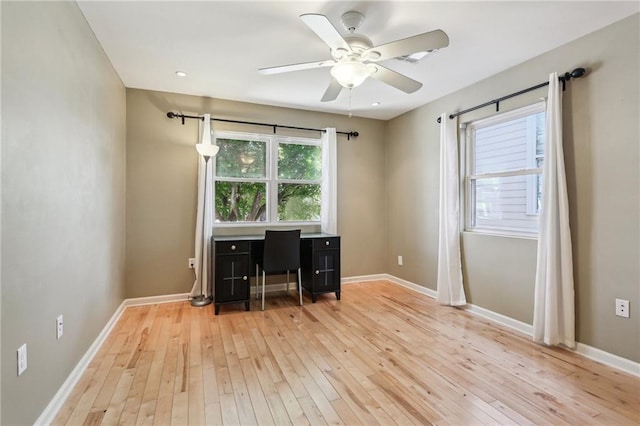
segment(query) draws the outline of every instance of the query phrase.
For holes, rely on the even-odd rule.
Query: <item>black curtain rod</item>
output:
[[[496,111],[499,111],[499,105],[501,101],[538,89],[549,85],[549,82],[547,81],[505,96],[484,103],[449,115],[449,118],[452,119],[469,112],[494,104],[496,104]],[[584,68],[576,68],[571,73],[567,72],[557,79],[562,82],[563,92],[565,89],[565,85],[571,78],[575,79],[583,76],[587,73]],[[438,117],[437,122],[441,123],[441,117]]]
[[[260,123],[254,122],[225,119],[211,117],[211,120],[223,122],[253,125],[271,127],[273,128],[273,133],[275,134],[277,128],[282,128],[309,131],[315,131],[325,133],[327,130],[322,129],[298,127],[275,124]],[[193,119],[204,120],[204,117],[200,116],[193,116],[176,113],[170,111],[166,114],[169,119],[178,118],[182,120],[182,124],[185,125],[185,119]],[[348,140],[353,137],[358,137],[360,134],[356,131],[345,132],[341,131],[336,131],[337,134],[346,135]]]

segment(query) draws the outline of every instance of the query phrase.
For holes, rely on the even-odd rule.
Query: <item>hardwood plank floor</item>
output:
[[[214,316],[213,307],[194,308],[187,302],[131,307],[127,309],[56,417],[54,425],[109,424],[148,425],[258,424],[262,425],[393,424],[473,425],[477,424],[640,425],[640,379],[563,350],[535,345],[526,337],[458,309],[438,306],[433,299],[384,281],[345,285],[339,302],[332,293],[299,307],[293,290],[290,296],[271,294],[264,313],[255,301],[250,312],[244,311],[244,305],[222,307],[220,316]]]

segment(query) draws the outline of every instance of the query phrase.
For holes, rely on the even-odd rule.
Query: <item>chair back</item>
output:
[[[297,270],[300,266],[300,230],[294,230],[280,231],[266,230],[265,234],[263,260],[263,269],[267,272],[277,272],[291,270]]]

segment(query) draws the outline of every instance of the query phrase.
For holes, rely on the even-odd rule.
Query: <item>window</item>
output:
[[[542,170],[545,135],[545,115],[544,102],[533,105],[468,124],[466,129],[467,149],[466,157],[467,161],[465,185],[466,203],[466,230],[471,231],[489,232],[513,235],[537,235],[541,197]]]
[[[216,143],[221,148],[215,159],[215,224],[233,224],[316,223],[320,221],[321,199],[322,161],[320,140],[315,139],[297,138],[224,132],[216,132]]]

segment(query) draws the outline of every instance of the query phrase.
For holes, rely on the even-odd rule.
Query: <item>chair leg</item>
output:
[[[262,309],[264,312],[265,304],[265,286],[266,274],[263,268],[262,277]]]
[[[256,300],[260,299],[259,298],[259,285],[260,287],[259,278],[259,267],[257,263],[255,267],[256,269],[256,281],[255,279],[256,285]]]
[[[290,272],[291,271],[287,270],[287,290],[286,288],[287,294],[289,293],[290,277]]]
[[[297,276],[298,278],[298,288],[299,294],[300,306],[304,305],[303,304],[302,292],[301,277],[301,268],[298,268]]]

